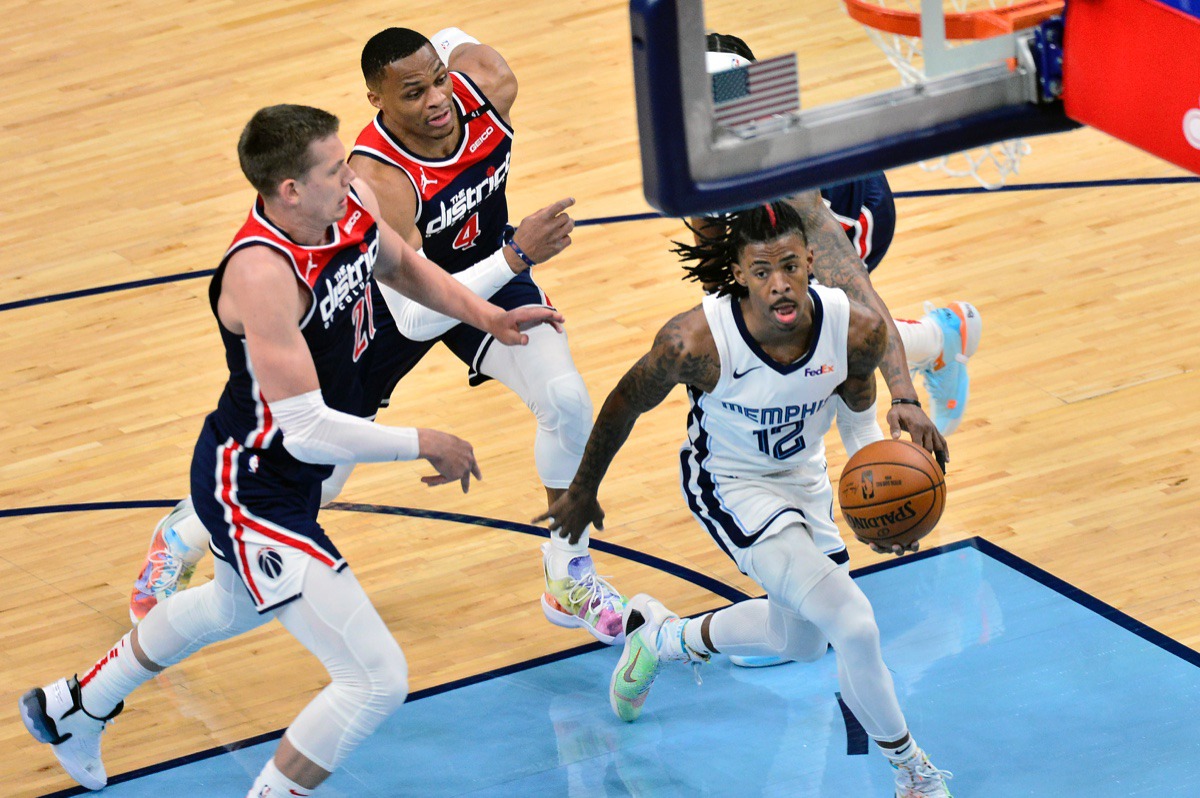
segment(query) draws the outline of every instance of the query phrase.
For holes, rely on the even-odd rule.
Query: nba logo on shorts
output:
[[[873,498],[875,493],[873,479],[873,472],[870,470],[864,470],[861,477],[861,487],[862,495],[864,500]]]
[[[271,579],[278,578],[282,572],[283,562],[282,556],[278,552],[271,548],[262,548],[257,555],[257,563],[259,568],[265,576]]]

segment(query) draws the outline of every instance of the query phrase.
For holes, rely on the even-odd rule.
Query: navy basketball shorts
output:
[[[206,420],[194,450],[191,471],[191,494],[197,514],[211,535],[210,545],[215,555],[234,567],[260,613],[276,608],[300,596],[307,568],[315,566],[341,570],[347,564],[317,521],[320,498],[320,480],[296,480],[273,466],[267,451],[248,449],[230,438],[221,436],[211,417]]]
[[[469,369],[468,375],[469,385],[476,386],[491,378],[478,371],[484,356],[495,339],[489,334],[467,324],[459,324],[440,337],[427,341],[414,341],[401,334],[387,309],[386,303],[377,288],[373,288],[376,325],[376,333],[368,350],[370,361],[365,395],[366,405],[360,415],[372,416],[377,408],[386,406],[398,382],[407,375],[435,344],[441,340]],[[506,310],[532,305],[550,306],[548,297],[533,280],[528,270],[515,277],[489,298],[490,302]]]

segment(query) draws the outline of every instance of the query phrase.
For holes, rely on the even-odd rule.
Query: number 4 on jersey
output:
[[[465,223],[454,239],[453,245],[453,249],[464,250],[474,246],[476,241],[480,234],[478,213],[475,213],[467,219]]]

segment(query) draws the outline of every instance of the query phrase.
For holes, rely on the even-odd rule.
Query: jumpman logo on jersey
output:
[[[308,261],[305,273],[305,281],[308,282],[310,278],[311,272],[317,268],[317,264],[314,262],[312,253],[308,253]]]
[[[435,179],[429,179],[426,175],[424,168],[420,166],[420,178],[421,182],[420,191],[423,194],[429,185],[437,184],[439,181]]]

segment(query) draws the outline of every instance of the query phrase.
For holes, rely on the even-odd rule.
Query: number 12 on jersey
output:
[[[759,451],[778,460],[785,460],[803,450],[806,445],[801,433],[804,425],[803,421],[795,421],[777,426],[760,429],[754,432]]]

